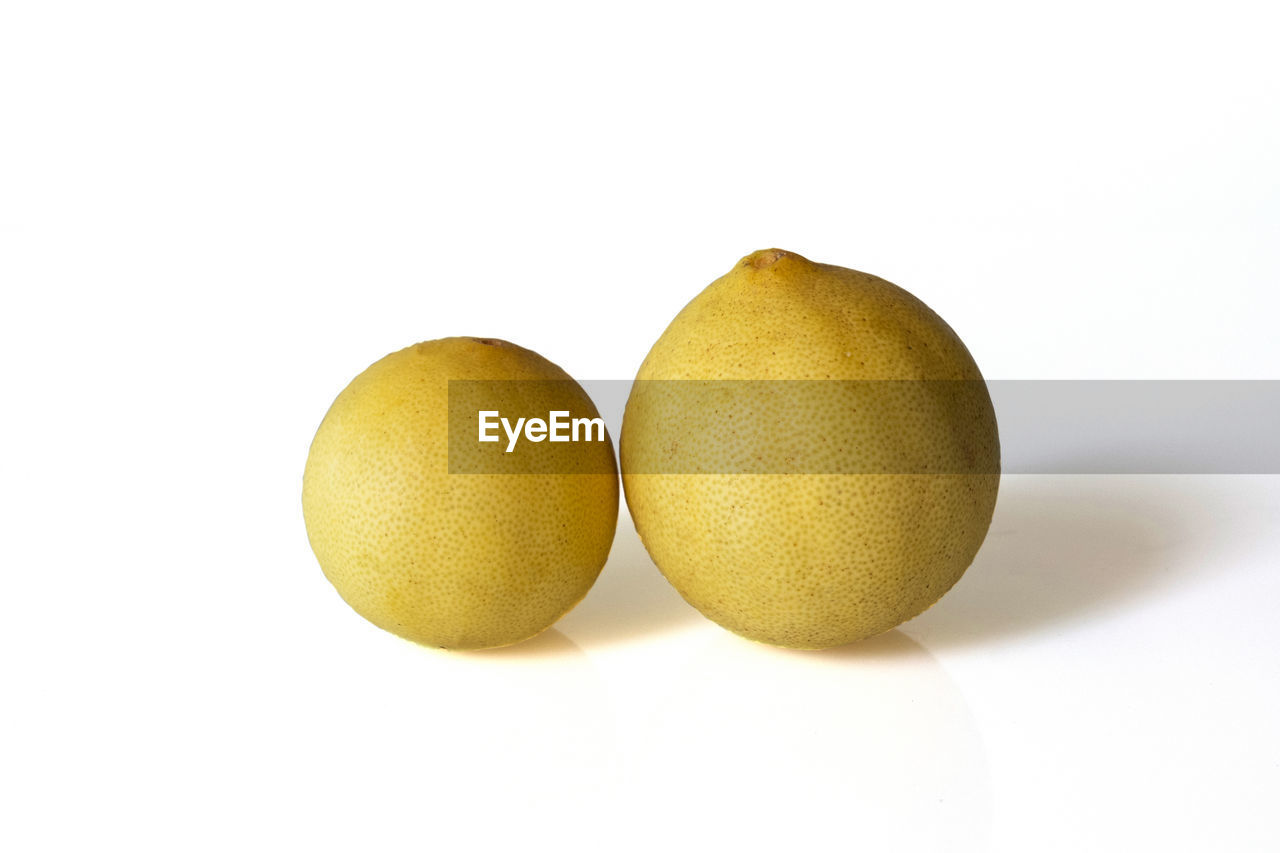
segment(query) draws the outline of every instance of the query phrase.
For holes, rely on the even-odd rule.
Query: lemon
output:
[[[721,625],[751,639],[788,647],[820,648],[843,644],[888,630],[928,608],[955,584],[975,557],[989,527],[999,486],[999,444],[994,412],[980,372],[962,341],[941,318],[908,292],[877,277],[774,249],[752,253],[690,302],[657,340],[640,368],[627,405],[621,439],[621,464],[626,500],[644,545],[664,575],[690,604]]]
[[[501,340],[454,337],[420,343],[384,357],[355,378],[331,405],[311,445],[303,480],[303,510],[309,541],[325,575],[353,610],[383,629],[423,644],[454,649],[495,647],[519,642],[547,628],[585,596],[605,562],[614,536],[619,497],[615,459],[609,440],[569,445],[527,444],[518,453],[504,454],[504,442],[479,444],[476,408],[457,403],[478,387],[514,415],[567,411],[590,419],[599,415],[584,390],[557,366],[536,353]],[[455,381],[452,407],[450,379]]]

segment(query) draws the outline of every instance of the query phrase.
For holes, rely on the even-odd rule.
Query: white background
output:
[[[1275,316],[1280,304],[1280,69],[1272,4],[354,3],[43,3],[0,4],[0,351],[4,372],[0,467],[4,586],[0,599],[0,847],[13,850],[552,849],[1273,850],[1280,846],[1280,680],[1279,477],[1006,477],[990,538],[964,581],[929,613],[878,639],[825,654],[784,653],[734,638],[686,607],[644,555],[624,510],[613,555],[589,598],[548,634],[508,651],[456,656],[416,647],[363,623],[327,585],[306,544],[298,491],[309,441],[331,399],[366,364],[413,341],[462,334],[504,337],[541,352],[581,379],[627,379],[678,308],[750,250],[774,246],[880,275],[911,289],[953,324],[989,378],[1280,378]]]

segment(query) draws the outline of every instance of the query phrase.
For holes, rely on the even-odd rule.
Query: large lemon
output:
[[[750,254],[688,304],[659,338],[642,364],[628,402],[621,439],[621,461],[626,498],[638,532],[658,567],[684,598],[709,618],[746,637],[783,646],[813,648],[839,645],[887,630],[927,609],[955,584],[977,554],[992,517],[999,481],[999,450],[995,417],[983,378],[963,342],[941,318],[908,292],[872,275],[819,263],[776,249]]]
[[[508,439],[501,428],[495,443],[479,443],[478,408],[491,407],[512,421],[562,411],[585,419],[599,416],[587,394],[564,371],[536,353],[504,341],[458,337],[420,343],[386,356],[359,375],[336,399],[321,424],[310,449],[303,480],[303,509],[310,543],[325,575],[350,606],[375,625],[422,644],[459,649],[501,646],[524,640],[550,626],[586,594],[606,561],[614,534],[618,507],[616,464],[608,437],[570,444],[524,443],[517,452],[507,454]]]

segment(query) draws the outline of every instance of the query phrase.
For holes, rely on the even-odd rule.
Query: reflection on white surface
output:
[[[604,688],[593,664],[577,645],[553,628],[526,643],[508,648],[460,654],[430,652],[433,659],[423,672],[423,689],[441,698],[431,703],[432,732],[420,741],[426,757],[447,737],[450,751],[469,757],[451,767],[449,786],[508,791],[525,801],[536,801],[549,767],[563,768],[567,775],[597,776],[610,774],[617,757]]]
[[[319,831],[335,849],[363,849],[412,837],[426,845],[435,837],[465,837],[478,847],[515,844],[520,837],[550,837],[606,808],[600,801],[618,770],[618,747],[613,717],[598,669],[575,643],[553,628],[525,643],[500,650],[449,652],[422,647],[369,627],[360,620],[334,643],[356,653],[333,656],[322,669],[266,692],[266,701],[236,721],[236,730],[256,733],[250,738],[226,737],[218,760],[229,763],[224,774],[236,767],[254,768],[240,779],[231,799],[237,809],[272,827],[305,826],[308,837]],[[288,848],[288,833],[274,840]]]
[[[989,779],[981,738],[961,691],[930,653],[896,630],[845,649],[816,653],[769,648],[717,631],[706,635],[666,686],[636,747],[637,776],[662,782],[662,795],[651,804],[665,827],[679,826],[690,841],[756,849],[968,849],[982,846],[990,824]]]
[[[960,584],[922,617],[877,638],[828,652],[786,652],[740,639],[704,619],[678,597],[645,555],[624,515],[609,564],[589,597],[556,627],[523,645],[488,652],[448,653],[416,646],[372,627],[342,602],[297,542],[281,543],[276,573],[253,564],[257,595],[245,599],[240,586],[201,582],[158,618],[93,623],[129,611],[110,593],[60,599],[79,622],[100,627],[92,644],[18,612],[10,623],[36,652],[9,658],[4,778],[11,825],[53,850],[93,848],[94,838],[127,838],[139,849],[242,849],[290,849],[669,850],[892,850],[896,851],[1271,850],[1280,838],[1270,816],[1280,781],[1280,682],[1276,670],[1280,477],[1025,477],[1006,478],[990,538]],[[201,563],[189,576],[210,579],[234,562],[229,556]]]

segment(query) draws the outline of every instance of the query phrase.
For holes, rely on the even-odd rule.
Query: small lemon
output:
[[[365,370],[338,396],[321,424],[309,451],[303,482],[303,510],[309,541],[325,575],[350,607],[379,627],[423,644],[454,649],[495,647],[520,642],[546,629],[584,597],[606,561],[614,535],[619,495],[613,449],[600,426],[600,440],[569,445],[526,444],[516,453],[505,454],[507,439],[500,428],[497,443],[478,444],[477,411],[466,395],[508,407],[511,418],[562,411],[593,419],[599,414],[582,388],[557,366],[532,351],[501,340],[454,337],[421,343],[388,355]]]

